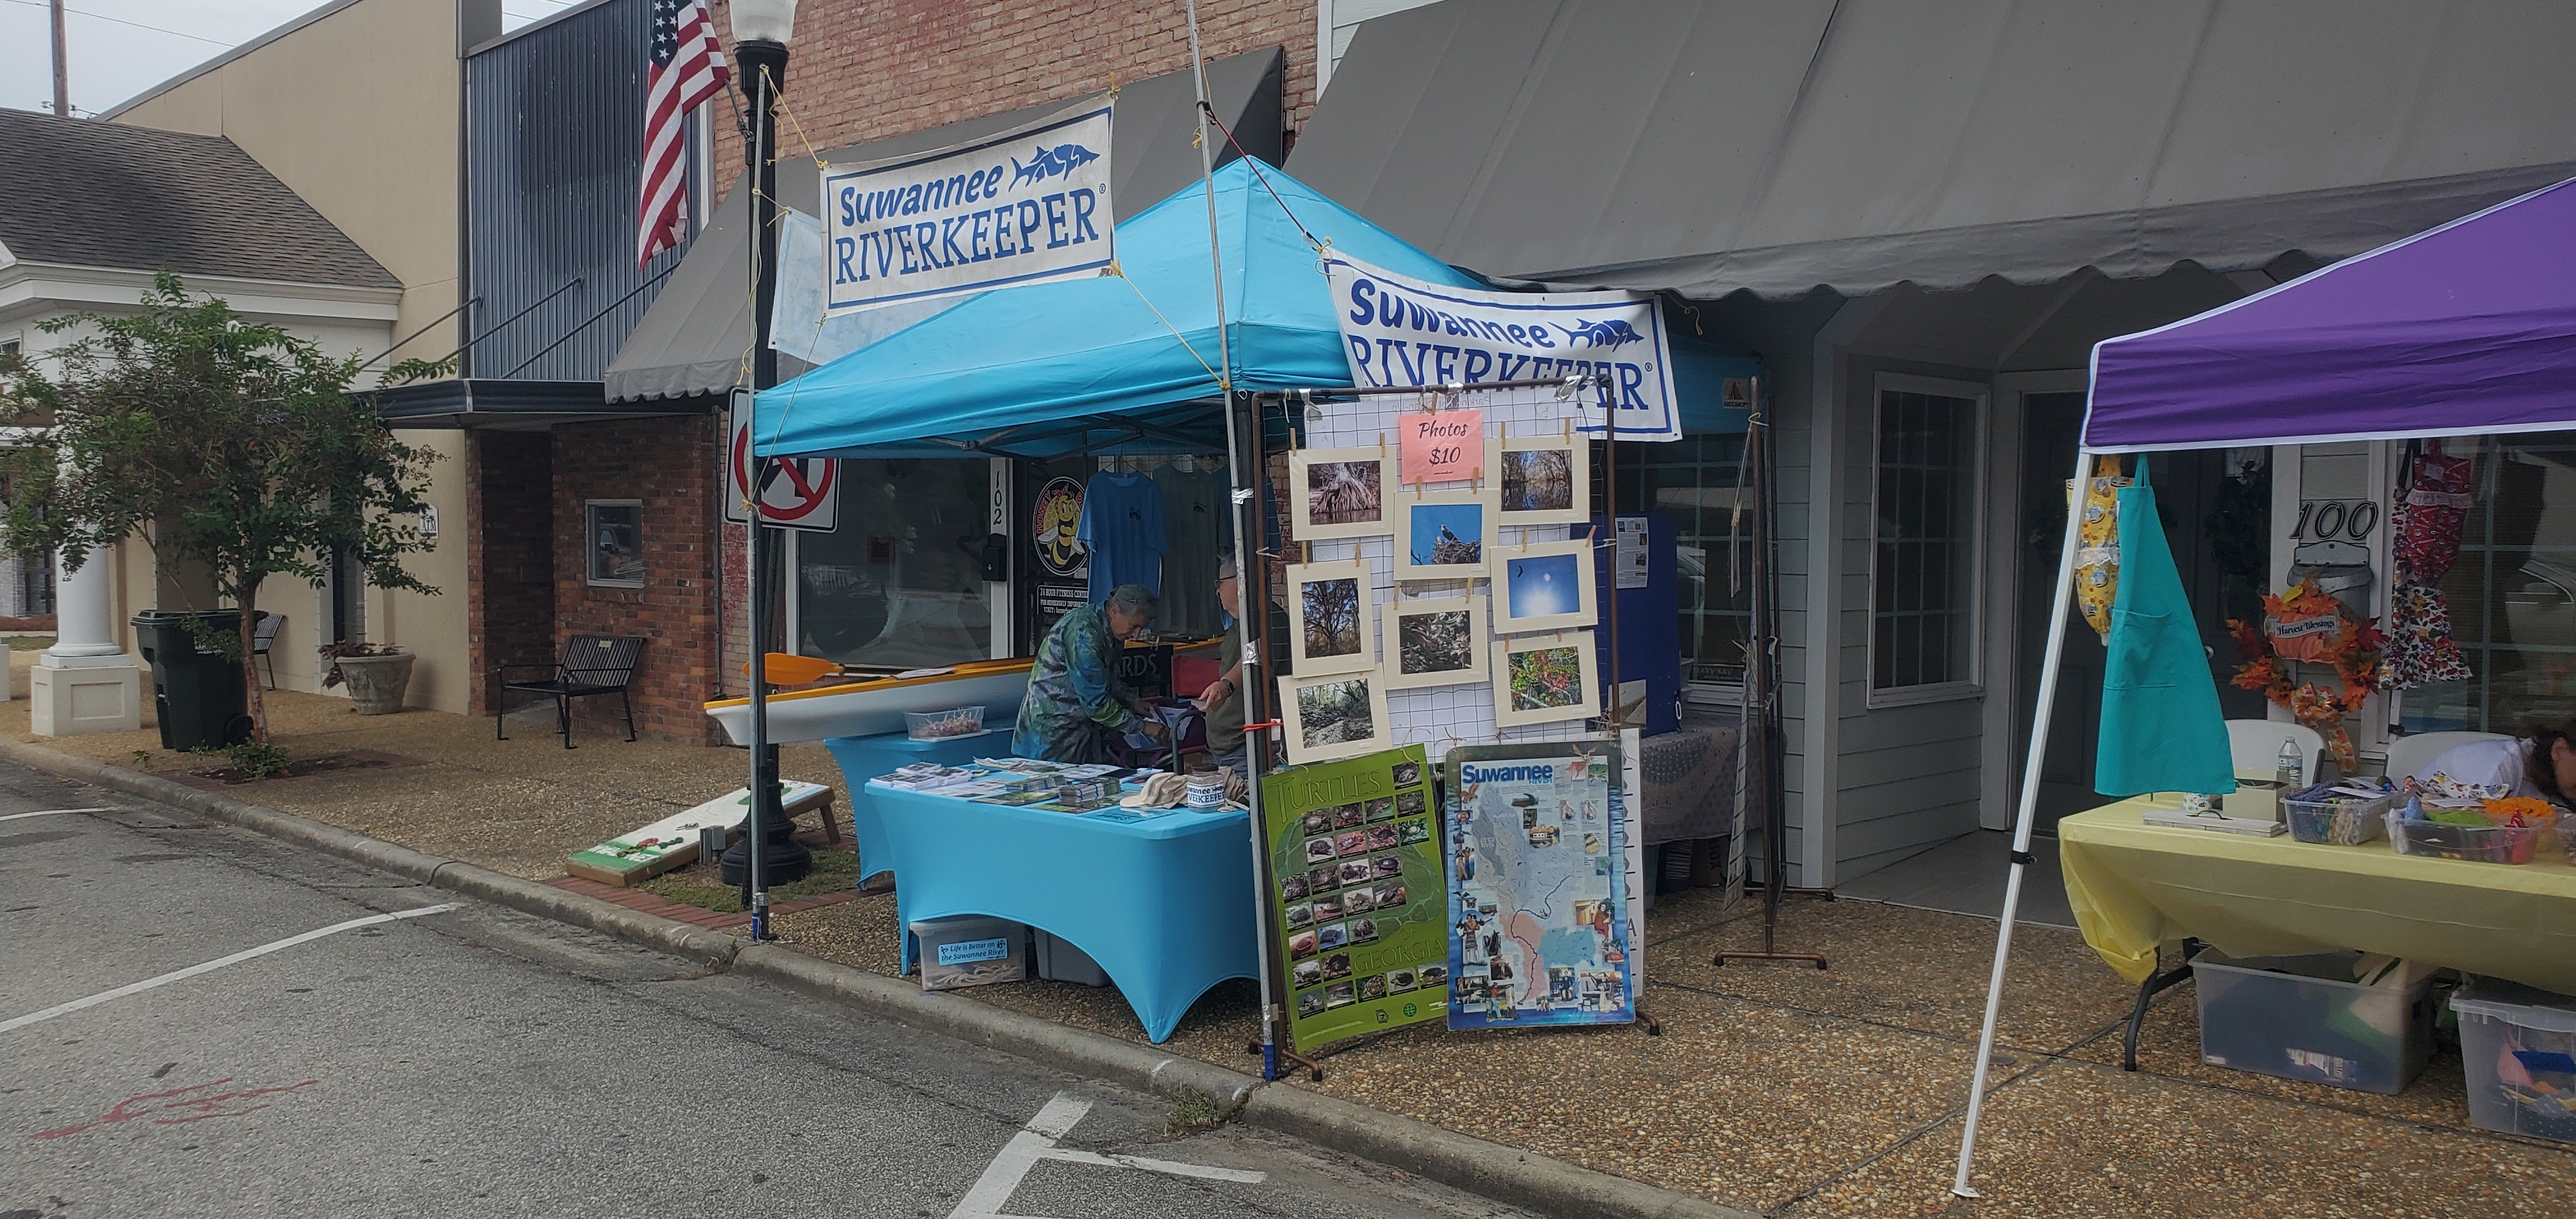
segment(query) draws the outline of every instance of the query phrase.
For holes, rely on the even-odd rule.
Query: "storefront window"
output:
[[[2471,507],[2464,523],[2459,558],[2441,582],[2463,658],[2474,675],[2470,680],[2410,689],[2401,694],[2398,719],[2407,732],[2466,730],[2517,733],[2533,722],[2560,724],[2576,716],[2576,432],[2446,440],[2445,453],[2474,458]]]
[[[990,463],[983,459],[845,459],[840,464],[837,530],[798,535],[799,652],[848,664],[902,668],[949,664],[990,655],[992,614],[979,560],[989,521]]]
[[[1743,645],[1749,636],[1751,505],[1741,523],[1734,519],[1745,443],[1742,435],[1701,435],[1669,443],[1624,443],[1617,446],[1620,511],[1646,510],[1672,515],[1676,524],[1680,640],[1685,688],[1700,701],[1723,700],[1741,686],[1744,663]]]
[[[642,587],[644,580],[644,561],[640,540],[641,502],[637,500],[592,500],[585,503],[588,546],[587,579],[591,585],[618,587]]]
[[[1887,692],[1902,692],[1894,702],[1973,687],[1976,680],[1974,639],[1977,465],[1982,397],[1945,393],[1884,378],[1876,410],[1871,662],[1873,700],[1885,701]]]

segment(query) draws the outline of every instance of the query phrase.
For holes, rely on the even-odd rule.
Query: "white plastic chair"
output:
[[[2303,780],[2308,783],[2317,782],[2325,749],[2324,737],[2314,729],[2293,722],[2264,720],[2228,720],[2226,724],[2229,736],[2232,768],[2236,774],[2270,776],[2277,772],[2279,755],[2284,740],[2294,742],[2304,757]]]
[[[2460,745],[2489,740],[2510,739],[2507,734],[2461,731],[2445,731],[2413,734],[2394,738],[2387,747],[2386,774],[2390,779],[2399,779],[2416,774],[2431,764],[2443,753]]]

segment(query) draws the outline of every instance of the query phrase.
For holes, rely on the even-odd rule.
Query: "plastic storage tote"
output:
[[[2467,1099],[2473,1124],[2481,1129],[2576,1143],[2576,1064],[2576,999],[2493,978],[2479,978],[2453,996],[2450,1007],[2457,1014],[2465,1068]]]
[[[1028,975],[1027,930],[1021,924],[980,916],[960,916],[911,922],[910,931],[917,940],[922,986],[926,992],[1024,980]]]
[[[1043,980],[1066,982],[1095,987],[1103,987],[1111,984],[1108,976],[1092,959],[1071,943],[1041,929],[1032,929],[1038,977]]]
[[[2204,1063],[2374,1093],[2395,1094],[2421,1072],[2430,1054],[2433,1023],[2429,977],[2404,990],[2345,982],[2360,952],[2234,960],[2211,949],[2193,959]]]
[[[2391,809],[2386,818],[2388,834],[2396,851],[2412,855],[2504,864],[2526,864],[2532,862],[2543,827],[2494,825],[2476,826],[2404,820],[2397,809]]]
[[[2369,799],[2349,798],[2325,800],[2281,799],[2280,804],[2291,836],[2299,842],[2334,845],[2358,845],[2381,837],[2386,831],[2385,814],[2391,801],[2385,795]]]

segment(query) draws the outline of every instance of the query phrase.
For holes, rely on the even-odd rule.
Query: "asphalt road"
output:
[[[116,1219],[123,1216],[632,1215],[1033,1216],[1060,1219],[1276,1215],[1418,1219],[1518,1214],[1482,1200],[1269,1133],[1229,1125],[1173,1137],[1169,1102],[891,1024],[625,944],[301,851],[168,808],[0,766],[0,1219]],[[115,991],[328,928],[339,929],[128,993]]]

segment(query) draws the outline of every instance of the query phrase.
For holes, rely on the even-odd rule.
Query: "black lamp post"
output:
[[[792,837],[793,827],[782,806],[778,752],[767,736],[765,656],[778,646],[775,595],[777,537],[763,525],[762,496],[777,470],[774,459],[755,456],[752,463],[750,578],[752,637],[749,684],[751,718],[752,798],[743,839],[723,854],[719,869],[725,882],[741,885],[753,917],[753,937],[768,938],[767,886],[797,880],[812,871],[812,854]],[[749,275],[753,298],[752,389],[765,391],[777,382],[777,358],[769,343],[775,302],[778,255],[774,152],[776,96],[783,82],[796,0],[735,0],[730,9],[739,82],[751,104],[751,131],[746,133],[753,190],[750,205],[754,255]]]

